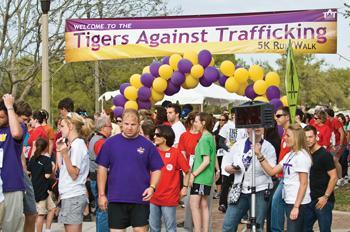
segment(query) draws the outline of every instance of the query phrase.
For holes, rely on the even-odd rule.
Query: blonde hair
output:
[[[81,116],[79,114],[70,112],[71,113],[68,113],[66,117],[61,120],[64,121],[68,124],[73,126],[77,132],[79,137],[83,138],[84,140],[88,140],[87,139],[92,132],[93,132],[94,128],[93,120],[91,119],[85,119]]]
[[[308,147],[307,146],[305,132],[302,127],[298,124],[292,124],[287,128],[290,130],[291,130],[294,136],[294,140],[295,144],[292,146],[296,146],[297,150],[300,151],[303,149],[307,151],[308,151]]]

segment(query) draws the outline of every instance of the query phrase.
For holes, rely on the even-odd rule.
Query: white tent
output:
[[[193,89],[185,89],[181,88],[181,90],[176,94],[172,96],[165,96],[163,101],[167,100],[173,102],[173,103],[178,102],[182,105],[186,104],[201,105],[201,109],[203,109],[203,105],[204,103],[225,105],[231,103],[240,104],[250,100],[248,97],[240,96],[234,93],[230,93],[224,88],[216,84],[212,84],[212,85],[208,87],[204,87],[200,85]],[[117,91],[112,91],[106,92],[100,96],[98,100],[101,101],[103,108],[103,102],[111,99],[115,96],[120,93],[118,89]],[[157,105],[161,105],[161,102],[158,102]]]

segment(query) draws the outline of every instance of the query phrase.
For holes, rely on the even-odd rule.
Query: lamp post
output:
[[[42,108],[50,112],[50,86],[48,58],[48,13],[50,9],[50,0],[41,0],[41,5],[42,13],[41,20],[42,28],[41,32],[42,42]]]

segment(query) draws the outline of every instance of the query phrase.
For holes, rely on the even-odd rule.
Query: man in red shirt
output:
[[[48,141],[48,136],[42,126],[42,124],[45,118],[45,115],[40,111],[34,111],[32,116],[30,120],[30,125],[33,129],[29,131],[30,137],[29,135],[28,144],[30,147],[30,149],[28,155],[28,159],[30,159],[31,155],[32,155],[34,142],[40,137]]]

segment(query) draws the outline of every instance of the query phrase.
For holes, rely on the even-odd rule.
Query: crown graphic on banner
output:
[[[334,19],[336,16],[337,11],[336,13],[336,11],[332,11],[332,9],[329,9],[327,12],[323,12],[324,18],[327,19]]]

